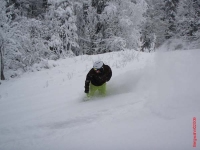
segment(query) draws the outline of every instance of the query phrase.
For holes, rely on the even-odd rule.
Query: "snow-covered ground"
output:
[[[133,51],[116,52],[93,56],[81,56],[53,62],[49,62],[49,69],[36,72],[27,73],[18,78],[2,82],[0,86],[0,150],[151,150],[192,150],[194,137],[193,132],[193,117],[196,117],[197,139],[200,139],[200,56],[200,50],[189,50],[187,51],[161,52],[155,53],[140,53]],[[107,84],[108,93],[105,98],[97,97],[88,101],[83,101],[84,95],[84,85],[86,74],[92,66],[93,61],[101,59],[112,68],[113,76]],[[200,141],[197,140],[197,144],[196,149],[200,149]]]

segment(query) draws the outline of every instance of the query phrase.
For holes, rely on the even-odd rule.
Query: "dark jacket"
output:
[[[100,70],[100,73],[96,73],[94,69],[92,68],[88,73],[86,77],[85,86],[85,91],[89,91],[89,87],[90,81],[93,85],[97,86],[100,86],[104,84],[105,82],[109,81],[112,75],[112,71],[110,67],[107,65],[103,64],[103,66]]]

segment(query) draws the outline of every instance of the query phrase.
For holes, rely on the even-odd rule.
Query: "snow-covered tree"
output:
[[[6,5],[5,1],[0,1],[0,13],[1,11],[0,16],[0,80],[5,80],[4,73],[4,55],[3,57],[4,49],[4,36],[5,32],[6,32],[4,28],[5,28],[6,24],[8,21],[8,17],[6,15]]]
[[[162,44],[168,39],[173,36],[176,35],[176,22],[175,17],[177,13],[178,0],[146,0],[148,5],[148,8],[145,14],[146,20],[142,25],[142,30],[141,35],[144,40],[144,45],[142,46],[149,49],[151,46],[151,44],[155,38],[154,39],[154,35],[156,37],[155,46],[156,47],[160,46]]]
[[[179,36],[184,36],[190,38],[194,38],[195,35],[198,31],[199,33],[200,25],[200,21],[199,23],[200,15],[200,1],[196,0],[181,0],[179,5],[177,15],[176,17],[178,29],[177,28]]]
[[[3,67],[6,71],[6,77],[13,77],[23,72],[28,70],[29,67],[36,63],[39,63],[42,59],[47,58],[50,56],[50,51],[48,51],[47,47],[45,44],[45,40],[43,37],[44,30],[44,26],[42,22],[38,20],[34,19],[30,19],[26,17],[20,16],[16,13],[14,19],[13,16],[14,12],[15,14],[15,10],[14,5],[6,5],[6,1],[0,1],[2,2],[0,6],[1,12],[0,16],[1,20],[0,25],[1,26],[0,31],[2,39],[3,39],[1,43],[1,52],[4,51],[1,54],[3,62]]]
[[[4,1],[0,1],[0,34],[0,55],[1,61],[0,59],[1,66],[0,64],[1,75],[1,79],[3,80],[5,79],[4,74],[4,70],[7,65],[8,60],[7,62],[9,56],[6,54],[9,52],[11,52],[13,56],[14,54],[14,53],[13,49],[9,49],[9,44],[15,41],[14,40],[12,37],[15,30],[15,25],[11,26],[12,18],[11,13],[7,10],[11,8],[7,8],[6,5],[6,1],[2,0]]]
[[[105,7],[106,7],[108,1],[109,3],[109,0],[92,0],[92,7],[96,8],[96,13],[98,14],[102,14],[102,12],[103,12]]]
[[[126,41],[124,38],[120,37],[121,35],[120,29],[121,31],[119,15],[118,10],[116,3],[110,2],[109,2],[102,13],[100,17],[101,26],[99,27],[99,31],[101,31],[103,39],[102,38],[101,45],[101,50],[104,54],[106,52],[123,50],[126,46]]]
[[[146,10],[147,9],[146,2],[142,0],[134,0],[136,1],[131,0],[117,1],[119,0],[114,0],[112,1],[116,1],[118,5],[118,9],[120,30],[120,37],[124,38],[126,41],[126,47],[130,49],[133,48],[137,49],[137,42],[140,35],[141,28],[140,27],[141,24],[144,19],[143,14]]]
[[[66,0],[61,2],[56,3],[52,3],[52,4],[49,8],[48,13],[47,13],[45,18],[46,20],[46,25],[48,28],[47,39],[49,39],[50,48],[59,58],[61,57],[65,57],[69,55],[73,55],[72,49],[77,47],[79,46],[77,42],[78,42],[78,37],[77,32],[76,34],[77,28],[75,22],[76,22],[76,18],[74,15],[73,7],[70,1]]]
[[[102,39],[102,35],[99,31],[97,25],[98,27],[100,23],[99,16],[97,14],[96,9],[90,5],[85,11],[84,9],[85,13],[84,20],[85,24],[84,29],[84,43],[86,43],[85,47],[83,48],[86,50],[84,50],[86,54],[97,54],[100,49],[100,43]]]
[[[156,47],[163,43],[165,40],[165,31],[167,30],[168,26],[164,19],[165,14],[164,11],[164,6],[165,6],[163,1],[157,0],[149,0],[148,3],[148,8],[145,14],[146,20],[142,25],[141,28],[142,28],[141,33],[142,38],[144,42],[144,44],[142,50],[142,52],[144,48],[145,48],[149,49],[153,38],[154,33],[155,34],[157,38],[156,45]]]
[[[176,24],[176,18],[175,18],[177,14],[177,9],[179,2],[179,0],[164,0],[165,5],[164,10],[165,14],[164,19],[168,24],[168,29],[164,32],[166,32],[165,37],[167,39],[171,38],[173,36],[177,33],[176,30],[177,29]]]
[[[12,16],[14,19],[16,15],[29,17],[30,18],[34,18],[42,15],[43,16],[46,11],[47,7],[48,0],[8,0],[7,3],[8,6],[13,6],[15,11],[14,12],[12,15]]]
[[[86,18],[87,16],[88,3],[87,3],[78,2],[74,3],[74,12],[76,16],[77,19],[76,22],[77,29],[78,41],[77,41],[79,45],[79,51],[77,55],[82,54],[84,54],[86,49],[88,49],[87,47],[89,40],[88,42],[86,38],[85,37]]]
[[[137,41],[139,34],[139,25],[143,19],[142,15],[145,9],[145,1],[138,1],[124,0],[126,1],[109,0],[99,1],[96,3],[97,1],[93,0],[91,3],[88,1],[83,4],[82,9],[83,15],[78,15],[77,25],[81,28],[78,28],[78,33],[83,33],[79,39],[81,42],[81,47],[85,53],[89,54],[102,53],[113,51],[123,50],[125,48],[137,48]]]

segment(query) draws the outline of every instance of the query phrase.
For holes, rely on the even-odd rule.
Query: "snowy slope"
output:
[[[193,117],[197,117],[197,139],[200,139],[199,133],[200,123],[200,103],[199,99],[200,95],[200,70],[199,66],[200,60],[200,50],[191,50],[189,51],[182,51],[153,53],[149,54],[132,51],[117,52],[93,56],[81,56],[53,62],[49,62],[50,69],[25,74],[18,78],[3,82],[0,86],[0,150],[102,150],[145,150],[149,149],[158,150],[188,150],[193,149]],[[83,101],[85,76],[92,66],[92,62],[99,59],[112,67],[113,75],[111,81],[107,83],[108,93],[106,98],[97,97],[89,101]],[[200,148],[200,144],[198,140],[196,149]]]

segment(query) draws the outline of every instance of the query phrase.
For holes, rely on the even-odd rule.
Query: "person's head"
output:
[[[93,69],[94,69],[96,73],[99,73],[103,71],[103,62],[101,61],[95,61],[93,65]]]

